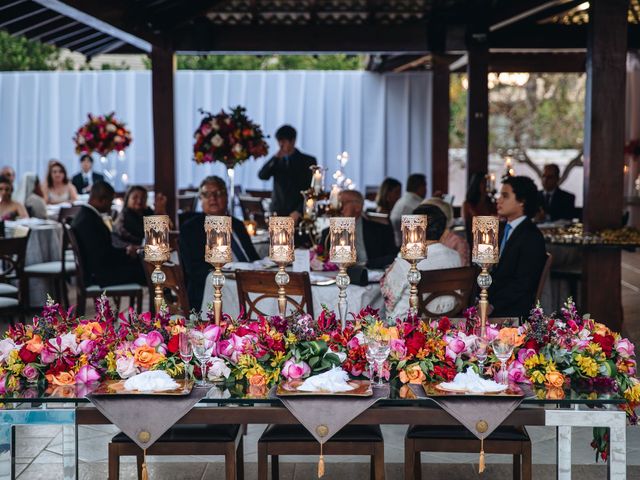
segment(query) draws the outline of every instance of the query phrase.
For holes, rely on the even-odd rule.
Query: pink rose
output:
[[[489,340],[493,340],[498,337],[499,333],[499,328],[496,327],[496,325],[491,325],[491,324],[487,326],[486,331],[486,335]]]
[[[96,348],[96,344],[95,341],[86,339],[80,342],[79,347],[83,354],[89,354]]]
[[[406,346],[404,340],[398,339],[391,339],[390,346],[391,352],[395,354],[399,359],[402,359],[406,356],[407,352]]]
[[[295,363],[292,359],[287,360],[282,368],[281,372],[284,377],[289,380],[298,379],[303,378],[307,376],[311,373],[311,369],[307,363],[303,361]]]
[[[446,349],[446,356],[450,359],[455,362],[455,361],[459,354],[465,350],[465,342],[457,337],[445,337],[445,339],[448,343]]]
[[[624,358],[629,358],[633,356],[635,347],[627,338],[622,338],[617,341],[615,345],[615,349],[620,356]]]
[[[233,363],[237,363],[239,356],[244,353],[245,349],[245,338],[249,337],[240,337],[233,333],[229,339],[218,342],[217,349],[218,347],[218,354],[223,356],[227,358],[233,362]]]
[[[166,354],[166,346],[163,342],[164,340],[162,336],[158,331],[152,331],[147,334],[140,334],[134,342],[134,347],[148,346],[153,348],[159,353]]]
[[[358,335],[357,335],[353,337],[347,342],[347,347],[349,350],[358,348],[361,345],[360,340],[358,337]]]
[[[526,373],[523,364],[517,360],[513,362],[508,366],[508,378],[510,382],[519,383],[530,383],[526,376]]]
[[[536,354],[536,351],[533,349],[527,348],[523,348],[518,351],[517,360],[519,362],[523,364],[525,360],[532,356]]]
[[[220,338],[221,336],[221,328],[217,325],[209,325],[203,330],[203,334],[205,338],[206,342],[206,347],[211,349]]]
[[[95,382],[100,379],[100,375],[98,371],[94,367],[90,365],[85,365],[79,369],[76,375],[76,382],[83,384],[90,384]]]
[[[137,373],[135,363],[135,359],[132,357],[122,356],[117,358],[116,363],[116,370],[118,374],[122,379],[126,379],[131,377]]]
[[[37,369],[31,364],[27,364],[24,368],[22,372],[22,375],[29,381],[33,381],[37,380],[39,373]]]

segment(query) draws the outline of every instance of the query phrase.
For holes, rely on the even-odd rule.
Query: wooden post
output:
[[[488,39],[487,32],[486,28],[475,28],[468,34],[467,43],[468,60],[467,67],[468,84],[467,99],[467,181],[475,172],[488,172],[488,143],[489,139],[488,126],[489,107],[488,96],[488,66],[489,62]]]
[[[154,142],[154,175],[155,191],[160,192],[167,196],[167,212],[177,227],[176,211],[176,178],[175,155],[174,104],[174,75],[176,67],[175,55],[172,50],[156,46],[153,46],[151,54],[152,70],[152,95]]]
[[[433,56],[432,111],[431,119],[432,125],[432,133],[431,156],[432,165],[431,174],[432,177],[431,192],[435,192],[448,193],[449,145],[450,101],[449,88],[450,90],[450,77],[448,61],[441,57]]]
[[[590,5],[586,69],[587,73],[587,85],[585,111],[584,156],[584,206],[583,219],[585,230],[593,232],[606,228],[620,228],[623,206],[623,176],[624,154],[626,62],[627,46],[627,0],[591,0]],[[619,249],[586,248],[583,261],[583,310],[616,331],[620,331],[622,323],[621,284],[621,257]]]

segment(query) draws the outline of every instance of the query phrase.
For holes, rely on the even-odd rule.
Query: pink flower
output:
[[[240,337],[233,333],[230,338],[226,340],[221,341],[217,343],[218,354],[223,356],[227,358],[233,362],[233,363],[237,363],[239,356],[244,353],[245,349],[245,340],[249,337]]]
[[[6,375],[0,377],[0,394],[6,394],[6,386],[5,388],[6,382]]]
[[[158,353],[166,354],[166,346],[163,342],[164,340],[162,336],[158,331],[152,331],[147,334],[140,334],[134,342],[134,347],[148,346],[154,348]]]
[[[530,383],[526,376],[526,373],[523,365],[520,361],[516,360],[510,364],[507,368],[508,368],[508,377],[509,381],[517,383]]]
[[[121,356],[116,359],[116,370],[118,374],[122,379],[126,379],[131,377],[137,373],[134,357]]]
[[[347,343],[347,349],[351,350],[360,347],[361,343],[359,337],[358,339],[359,334],[350,339]]]
[[[499,328],[498,328],[494,325],[489,324],[486,329],[486,335],[489,340],[493,340],[498,337],[499,332]]]
[[[523,364],[525,360],[532,356],[536,354],[536,350],[528,348],[523,348],[518,351],[517,360],[517,362],[519,362]]]
[[[94,367],[90,365],[85,365],[79,369],[76,375],[76,382],[83,384],[90,384],[95,382],[100,379],[100,375],[98,371]]]
[[[406,356],[407,352],[406,346],[404,340],[398,339],[391,339],[390,345],[391,353],[394,353],[399,359],[403,359]]]
[[[87,340],[80,341],[79,347],[83,354],[90,354],[96,347],[96,342],[92,340]]]
[[[635,347],[627,338],[622,338],[617,341],[615,345],[615,349],[621,357],[625,358],[629,358],[633,356]]]
[[[24,368],[22,372],[22,374],[27,380],[32,381],[37,380],[39,373],[37,369],[32,365],[34,364],[27,364]]]
[[[290,359],[285,362],[281,372],[283,376],[289,380],[298,379],[303,378],[307,376],[311,373],[311,369],[307,363],[303,361],[295,363],[293,359]]]
[[[465,350],[465,342],[457,337],[445,337],[445,339],[448,343],[446,349],[446,357],[450,359],[455,362],[455,361],[459,354]]]
[[[221,328],[217,325],[209,325],[203,330],[203,334],[205,338],[206,342],[206,348],[212,348],[215,344],[221,337]]]

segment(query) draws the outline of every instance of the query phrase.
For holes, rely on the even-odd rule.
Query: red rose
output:
[[[456,370],[450,367],[446,366],[436,365],[433,370],[433,376],[442,378],[446,381],[452,381],[456,374]]]
[[[600,345],[603,351],[608,358],[610,356],[613,349],[614,343],[615,341],[613,335],[604,335],[594,334],[593,339],[594,342]]]
[[[170,339],[167,345],[168,351],[175,354],[179,351],[179,335],[173,335]]]
[[[538,345],[536,341],[532,339],[529,339],[523,346],[522,348],[526,350],[529,349],[531,349],[537,352],[539,350]]]
[[[447,316],[443,316],[439,321],[438,326],[438,330],[443,333],[446,333],[451,327],[451,323]]]
[[[19,352],[19,356],[20,358],[25,364],[35,362],[38,356],[38,354],[31,351],[26,348],[26,346],[23,346]]]
[[[424,334],[416,331],[410,337],[406,339],[405,343],[407,348],[408,355],[416,355],[419,350],[423,348],[426,342],[426,338]]]

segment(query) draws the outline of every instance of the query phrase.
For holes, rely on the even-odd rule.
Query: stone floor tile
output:
[[[54,437],[61,433],[61,427],[57,425],[42,425],[36,426],[24,425],[16,426],[16,435],[23,438],[30,437]]]
[[[53,439],[49,437],[16,437],[15,454],[16,458],[22,457],[33,458],[37,456]]]
[[[63,479],[63,468],[62,464],[39,464],[31,463],[17,478],[17,480],[40,480]]]

